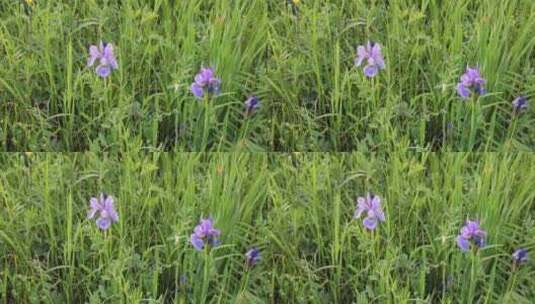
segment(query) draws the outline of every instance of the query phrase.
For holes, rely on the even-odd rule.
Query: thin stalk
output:
[[[206,300],[208,296],[208,289],[210,280],[209,277],[209,270],[211,261],[210,250],[209,252],[210,248],[209,246],[205,246],[204,251],[204,262],[202,290],[201,295],[201,299],[200,303],[206,303]]]

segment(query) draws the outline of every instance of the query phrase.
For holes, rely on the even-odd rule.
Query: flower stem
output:
[[[467,299],[469,303],[472,303],[472,298],[473,300],[476,286],[476,259],[478,256],[478,252],[476,248],[475,251],[476,252],[472,252],[471,257],[471,264],[470,277],[470,281],[468,293],[468,299]]]
[[[209,132],[209,120],[211,115],[209,98],[207,95],[204,99],[203,103],[204,109],[204,121],[202,139],[200,148],[204,150],[208,150],[207,148],[207,144]]]
[[[478,115],[479,114],[477,100],[475,100],[469,104],[471,104],[471,112],[470,129],[469,138],[468,149],[472,149],[475,143],[475,139],[477,131],[476,120],[476,115]]]
[[[511,121],[509,125],[508,131],[509,135],[507,136],[509,143],[508,147],[511,144],[516,132],[517,125],[517,121],[514,116],[516,114],[513,114],[511,118]]]
[[[250,120],[248,115],[244,115],[244,121],[245,119],[244,126],[242,128],[240,137],[240,141],[244,141],[247,136],[249,131]]]
[[[508,284],[508,286],[506,294],[506,300],[510,300],[511,295],[515,287],[517,278],[516,265],[514,262],[511,270],[512,274]]]
[[[211,262],[210,257],[209,246],[205,246],[204,253],[204,259],[205,257],[204,264],[203,283],[202,288],[201,299],[200,303],[206,303],[207,295],[208,297],[208,289],[210,280],[209,277],[209,269]]]
[[[245,278],[242,282],[240,289],[239,295],[241,298],[241,296],[245,291],[248,285],[250,274],[250,272],[248,268],[245,272]]]

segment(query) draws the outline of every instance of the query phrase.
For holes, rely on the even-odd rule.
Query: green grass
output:
[[[510,102],[520,94],[535,99],[535,2],[531,0],[376,0],[302,0],[297,4],[284,0],[34,0],[31,5],[21,0],[0,1],[0,151],[31,151],[35,153],[0,154],[0,304],[25,303],[530,303],[535,299],[534,262],[514,268],[510,257],[514,249],[525,246],[535,256],[535,155],[521,153],[535,150],[535,118],[533,108],[516,116]],[[387,220],[372,233],[363,228],[360,220],[353,219],[356,198],[370,191],[382,196]],[[107,231],[100,231],[94,221],[86,218],[90,198],[102,192],[115,196],[120,220]],[[114,44],[120,67],[104,80],[86,66],[89,46],[103,40]],[[371,80],[353,65],[357,46],[370,40],[382,44],[387,67]],[[222,94],[206,102],[197,102],[188,89],[201,66],[212,66],[222,81]],[[211,216],[222,233],[221,246],[199,253],[189,244],[189,237],[201,217]],[[466,219],[480,219],[488,235],[488,247],[462,254],[454,240]],[[467,65],[480,66],[489,94],[462,102],[456,92],[456,84]],[[261,249],[262,261],[253,269],[246,269],[243,254],[254,245]],[[251,117],[244,117],[243,101],[250,95],[260,96],[262,108]],[[259,152],[296,152],[287,154]]]
[[[450,1],[428,0],[365,1],[361,0],[303,0],[295,7],[285,1],[243,0],[180,1],[164,0],[71,0],[67,1],[35,0],[31,7],[19,0],[0,2],[0,143],[3,151],[85,151],[89,150],[124,151],[143,149],[151,151],[354,151],[415,150],[474,151],[535,150],[534,114],[532,110],[517,118],[513,117],[510,103],[517,95],[535,96],[535,3],[531,0]],[[206,127],[202,107],[187,90],[201,65],[213,65],[223,81],[223,94],[211,102]],[[85,66],[89,46],[102,39],[116,45],[120,68],[103,81]],[[367,79],[353,64],[356,46],[369,40],[379,42],[384,46],[387,68],[374,79]],[[479,64],[488,83],[489,95],[464,103],[459,101],[454,88],[466,66]],[[250,119],[243,119],[243,102],[249,94],[259,94],[263,103],[262,110]]]
[[[394,154],[389,155],[328,153],[261,154],[237,153],[130,153],[118,156],[106,154],[21,154],[0,154],[0,303],[532,303],[535,296],[534,265],[533,260],[512,272],[511,253],[515,248],[524,247],[535,253],[535,195],[532,190],[535,177],[535,158],[528,154]],[[387,220],[372,233],[364,229],[360,221],[352,218],[356,197],[372,191],[382,197]],[[89,198],[104,190],[115,197],[120,219],[106,232],[100,231],[92,220],[86,219]],[[212,215],[216,226],[222,230],[222,244],[207,255],[194,250],[187,240],[200,217]],[[477,252],[461,253],[454,239],[467,218],[480,219],[488,234],[488,246]],[[262,261],[249,272],[245,271],[243,253],[253,245],[262,250]]]

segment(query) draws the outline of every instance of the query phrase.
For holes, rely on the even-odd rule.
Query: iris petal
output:
[[[96,68],[96,72],[100,77],[105,78],[109,76],[111,72],[111,70],[109,66],[107,65],[100,65]]]
[[[203,240],[199,238],[194,234],[192,234],[190,238],[190,241],[194,248],[199,251],[203,250],[204,246],[204,244]]]
[[[378,72],[378,67],[375,65],[369,65],[364,68],[364,72],[366,76],[371,78],[372,77],[376,76],[376,75]]]
[[[377,224],[377,219],[374,217],[367,216],[363,221],[363,225],[370,230],[374,230],[376,228]]]
[[[106,217],[100,217],[96,222],[97,226],[101,229],[103,230],[107,230],[110,226],[111,225],[111,221],[110,218]]]
[[[204,94],[202,87],[197,84],[198,83],[193,83],[190,88],[190,89],[194,96],[199,97],[197,98],[202,98]]]
[[[469,241],[461,236],[458,236],[457,239],[457,244],[460,248],[461,250],[466,252],[467,251],[469,250],[469,245],[470,245]]]
[[[460,96],[464,99],[467,99],[469,97],[470,93],[470,92],[463,83],[459,83],[457,87],[457,91]]]

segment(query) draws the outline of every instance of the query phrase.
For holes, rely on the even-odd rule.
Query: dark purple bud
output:
[[[519,114],[527,110],[528,108],[528,102],[527,98],[523,96],[520,96],[513,100],[512,104],[513,110],[515,114]]]
[[[512,254],[513,262],[517,264],[522,264],[527,262],[528,260],[528,252],[526,249],[522,248],[521,248],[519,249],[518,249]]]
[[[250,96],[244,103],[245,108],[245,112],[246,116],[249,116],[253,114],[260,108],[260,101],[258,97],[253,95],[254,96]]]
[[[254,247],[247,251],[245,255],[246,263],[248,267],[252,267],[254,266],[260,261],[261,257],[259,249],[255,247]]]

